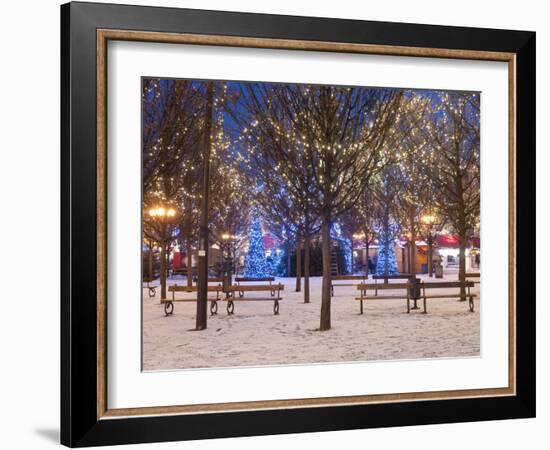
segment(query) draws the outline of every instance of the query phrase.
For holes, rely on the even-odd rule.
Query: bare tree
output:
[[[466,274],[465,254],[468,237],[479,221],[480,201],[480,140],[479,93],[446,92],[439,95],[438,101],[433,102],[425,117],[425,123],[419,130],[424,146],[424,158],[427,162],[426,169],[435,191],[435,200],[439,210],[459,236],[460,243],[459,258],[459,280],[464,283]],[[461,297],[465,301],[465,288],[461,289]]]
[[[181,210],[179,201],[183,192],[192,192],[196,173],[196,163],[200,157],[198,144],[202,131],[202,123],[199,115],[202,107],[201,98],[202,85],[185,80],[152,79],[143,79],[142,88],[143,132],[142,137],[143,179],[144,236],[159,244],[161,251],[161,297],[166,298],[167,255],[172,244],[177,238],[180,230],[174,221],[180,217]],[[160,207],[166,210],[169,206],[178,212],[167,224],[166,217],[149,215],[146,211]]]
[[[316,223],[316,213],[311,204],[313,172],[308,160],[308,156],[292,131],[292,125],[288,115],[288,106],[281,102],[281,85],[261,84],[244,84],[239,86],[240,98],[240,108],[234,116],[236,121],[240,124],[241,139],[247,148],[247,161],[259,188],[258,198],[263,210],[276,219],[277,224],[289,223],[285,230],[293,233],[296,246],[296,292],[301,290],[302,243],[304,250],[304,303],[310,303],[310,287],[309,283],[311,238],[318,227]],[[288,133],[280,134],[284,128]]]
[[[321,226],[323,265],[323,279],[320,330],[327,330],[331,328],[330,305],[330,229],[334,220],[354,205],[368,184],[371,177],[385,166],[384,148],[391,136],[393,124],[396,120],[402,94],[397,91],[386,89],[346,88],[323,86],[261,84],[249,86],[245,96],[257,120],[248,134],[253,136],[254,151],[261,152],[262,157],[273,162],[273,168],[284,180],[290,193],[295,192],[297,197],[306,194],[308,208],[320,218]]]
[[[416,240],[422,233],[422,216],[433,203],[434,199],[432,184],[427,167],[428,162],[423,157],[423,145],[416,139],[418,127],[424,125],[423,118],[430,104],[430,100],[407,91],[405,102],[407,106],[404,110],[404,119],[401,124],[405,129],[394,156],[395,160],[392,175],[394,180],[398,187],[398,192],[395,198],[396,203],[394,213],[396,219],[400,225],[401,231],[408,234],[409,246],[409,261],[411,278],[415,278],[417,273],[416,266],[417,257]]]
[[[357,236],[361,236],[365,246],[365,276],[368,277],[369,269],[369,247],[373,240],[376,233],[375,226],[379,206],[378,201],[374,193],[374,188],[377,177],[373,177],[373,181],[367,186],[358,200],[348,211],[344,213],[339,221],[344,232],[351,241],[353,243]]]
[[[390,272],[389,264],[389,260],[387,256],[390,252],[390,247],[395,241],[401,231],[399,223],[396,219],[398,215],[396,198],[399,192],[399,187],[396,176],[396,170],[394,165],[388,165],[375,179],[373,183],[373,209],[374,222],[373,227],[376,231],[379,243],[379,254],[381,249],[386,256],[383,267],[383,273],[386,277]]]

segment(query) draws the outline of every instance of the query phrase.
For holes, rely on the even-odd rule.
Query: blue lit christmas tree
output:
[[[380,235],[379,242],[379,246],[378,257],[376,267],[376,275],[384,275],[386,274],[391,275],[397,273],[397,266],[394,249],[394,243],[390,233],[386,231],[386,234],[382,228]]]
[[[263,236],[260,221],[258,215],[254,214],[250,229],[249,236],[248,254],[247,254],[244,273],[245,277],[264,277],[268,276],[268,268],[266,263],[265,252],[263,242]]]

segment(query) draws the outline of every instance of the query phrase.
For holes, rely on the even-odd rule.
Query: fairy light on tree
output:
[[[144,240],[156,242],[159,246],[163,255],[161,259],[161,297],[166,297],[166,259],[172,247],[182,236],[181,218],[186,216],[178,214],[171,217],[163,215],[163,205],[176,205],[178,210],[189,212],[188,208],[181,206],[181,196],[193,194],[196,183],[196,167],[200,157],[198,142],[203,124],[198,113],[205,107],[201,101],[201,92],[199,84],[186,80],[172,80],[152,78],[144,78],[142,85],[142,109],[143,117],[142,146],[143,164],[142,168],[143,196],[143,211],[150,211],[144,216],[143,225]]]
[[[300,112],[290,113],[285,110],[285,102],[291,101],[288,93],[283,90],[279,90],[273,85],[261,83],[240,85],[241,101],[240,113],[244,110],[246,114],[237,118],[242,130],[243,142],[247,145],[248,159],[252,164],[253,177],[260,188],[256,198],[259,208],[274,221],[268,221],[275,225],[276,234],[284,234],[287,241],[287,256],[290,252],[288,240],[294,239],[296,252],[296,292],[301,291],[302,247],[303,249],[304,303],[310,303],[310,257],[311,237],[318,229],[317,215],[311,204],[313,171],[308,160],[306,136],[291,127],[289,120],[295,119]]]
[[[331,245],[330,230],[334,221],[355,203],[372,176],[383,168],[385,164],[383,149],[394,137],[391,130],[397,116],[401,95],[398,91],[386,89],[342,88],[325,86],[279,85],[264,84],[256,85],[247,92],[260,126],[242,130],[251,142],[252,150],[261,152],[262,157],[272,162],[285,182],[287,190],[297,198],[307,192],[307,205],[314,217],[318,217],[321,225],[323,264],[323,282],[321,308],[320,330],[327,330],[331,328],[330,305],[330,259]],[[308,177],[307,190],[304,190],[303,178]]]
[[[426,174],[434,190],[434,204],[442,218],[459,236],[459,279],[463,284],[466,279],[466,262],[465,253],[469,235],[474,232],[479,221],[480,205],[480,100],[479,93],[458,92],[445,92],[438,95],[436,100],[432,102],[423,117],[425,126],[419,127],[418,141],[423,145],[426,164]],[[461,298],[465,301],[465,286],[461,290]]]

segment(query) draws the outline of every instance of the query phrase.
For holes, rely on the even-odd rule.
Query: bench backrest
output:
[[[242,286],[234,285],[229,287],[230,292],[231,291],[265,291],[284,290],[284,285],[280,283],[276,284],[270,285],[256,285]]]
[[[335,276],[331,276],[331,280],[335,281],[344,280],[363,280],[367,279],[367,275],[333,275]]]
[[[237,282],[256,282],[267,281],[271,282],[275,281],[275,277],[236,277],[235,280]]]
[[[480,277],[480,273],[478,272],[474,272],[476,273],[467,273],[465,274],[466,278],[478,278]]]
[[[380,290],[403,289],[408,289],[414,287],[414,284],[410,283],[402,283],[382,284],[362,284],[357,285],[357,290]]]
[[[193,286],[181,285],[172,285],[168,287],[168,292],[194,292],[198,290],[198,286],[194,285]],[[216,286],[209,286],[207,287],[209,291],[215,291],[221,288],[220,284]]]
[[[421,287],[426,289],[435,288],[451,288],[470,287],[474,287],[475,283],[472,281],[466,281],[463,283],[459,281],[455,281],[451,282],[425,282],[421,283]]]
[[[196,289],[196,286],[178,285],[170,285],[172,286],[168,286],[168,291],[171,292],[177,292],[188,291],[191,289]]]

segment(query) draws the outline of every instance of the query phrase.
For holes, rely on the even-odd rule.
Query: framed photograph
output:
[[[61,7],[62,221],[61,442],[71,447],[535,417],[535,278],[533,245],[535,204],[535,33],[531,32],[71,2]]]

